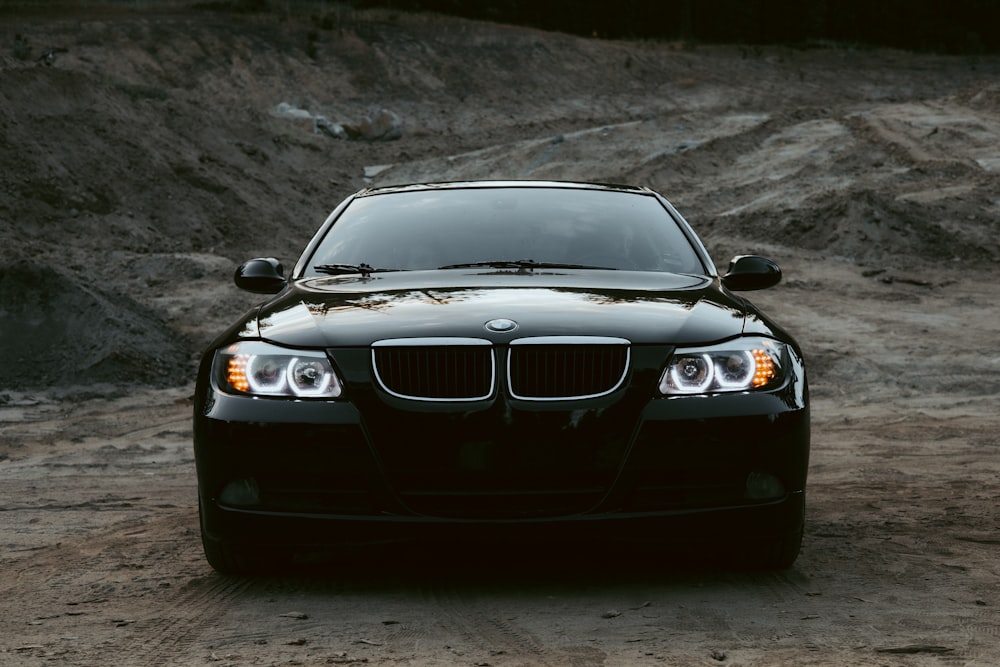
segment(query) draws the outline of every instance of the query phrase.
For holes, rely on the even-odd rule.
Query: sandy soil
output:
[[[435,665],[994,665],[1000,662],[1000,353],[994,280],[1000,279],[1000,61],[840,48],[801,50],[606,42],[487,24],[388,13],[254,16],[189,11],[172,13],[3,14],[0,26],[0,325],[0,662],[4,665],[309,665],[349,663]],[[539,553],[523,547],[495,554],[458,547],[359,554],[266,579],[225,578],[210,571],[199,546],[189,404],[193,357],[214,333],[254,301],[231,285],[233,266],[253,255],[276,255],[289,263],[338,199],[366,184],[480,176],[576,178],[647,184],[665,193],[703,234],[719,264],[740,251],[769,254],[785,268],[786,281],[755,299],[797,335],[808,356],[814,400],[814,438],[805,544],[795,568],[781,573],[734,573],[620,547]],[[403,121],[398,141],[339,140],[314,131],[314,122],[274,114],[281,102],[341,124],[356,124],[385,108]],[[50,67],[36,59],[50,47],[64,47]],[[705,551],[734,549],[721,534]]]

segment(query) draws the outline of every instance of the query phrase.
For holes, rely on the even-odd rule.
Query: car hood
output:
[[[512,271],[491,269],[470,271],[423,271],[313,278],[293,281],[287,290],[260,309],[256,328],[262,338],[284,345],[307,347],[342,347],[365,346],[382,339],[433,337],[473,337],[500,343],[521,337],[587,335],[625,338],[634,343],[703,343],[739,335],[744,329],[748,303],[720,291],[718,280],[704,277],[663,273],[610,271]],[[491,331],[485,324],[495,320],[510,320],[516,325],[507,331]]]

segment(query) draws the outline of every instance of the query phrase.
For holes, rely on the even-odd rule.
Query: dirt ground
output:
[[[441,17],[328,10],[321,15],[158,11],[17,12],[0,11],[0,665],[490,665],[1000,665],[1000,316],[993,284],[1000,273],[1000,58],[920,55],[836,45],[810,49],[600,41]],[[725,571],[621,546],[540,552],[520,545],[500,553],[461,547],[356,554],[272,578],[226,578],[212,572],[200,552],[190,423],[193,359],[208,340],[255,299],[231,285],[232,269],[249,256],[274,255],[291,264],[311,233],[342,196],[368,184],[479,177],[566,178],[646,184],[666,194],[701,232],[720,266],[736,253],[766,253],[784,266],[785,281],[754,298],[797,336],[806,351],[814,400],[813,446],[803,553],[791,571],[771,573]],[[357,128],[384,108],[400,121],[398,140],[339,139],[321,131],[322,121]],[[705,551],[738,549],[721,534]]]

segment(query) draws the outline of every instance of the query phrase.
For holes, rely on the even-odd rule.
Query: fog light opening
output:
[[[761,500],[780,498],[786,494],[785,487],[779,479],[771,474],[759,472],[752,472],[747,476],[745,494],[748,499]]]
[[[235,506],[255,506],[260,505],[260,489],[257,480],[253,478],[247,478],[234,481],[227,484],[224,488],[219,497],[219,502],[224,505]]]

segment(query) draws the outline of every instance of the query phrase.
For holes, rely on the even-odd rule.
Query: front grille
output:
[[[601,485],[560,488],[549,479],[532,489],[517,488],[455,489],[413,490],[404,488],[400,490],[400,497],[407,506],[414,511],[427,516],[469,519],[528,519],[578,514],[586,511],[596,505],[608,490]]]
[[[372,351],[376,379],[384,390],[398,397],[425,400],[456,401],[482,400],[492,395],[495,379],[495,365],[493,350],[488,341],[477,339],[437,339],[432,342],[425,339],[382,340],[374,344]]]
[[[541,400],[576,399],[605,395],[617,389],[624,380],[629,365],[629,344],[624,339],[550,337],[522,339],[512,342],[508,362],[508,382],[511,395],[518,399]]]
[[[400,398],[437,401],[470,401],[487,399],[493,394],[496,374],[494,352],[490,341],[472,338],[384,339],[373,344],[372,357],[375,376],[380,386],[389,393]],[[620,338],[555,336],[518,339],[511,342],[507,363],[508,389],[513,398],[525,400],[560,400],[598,397],[613,392],[621,386],[627,374],[630,350],[629,341]]]

